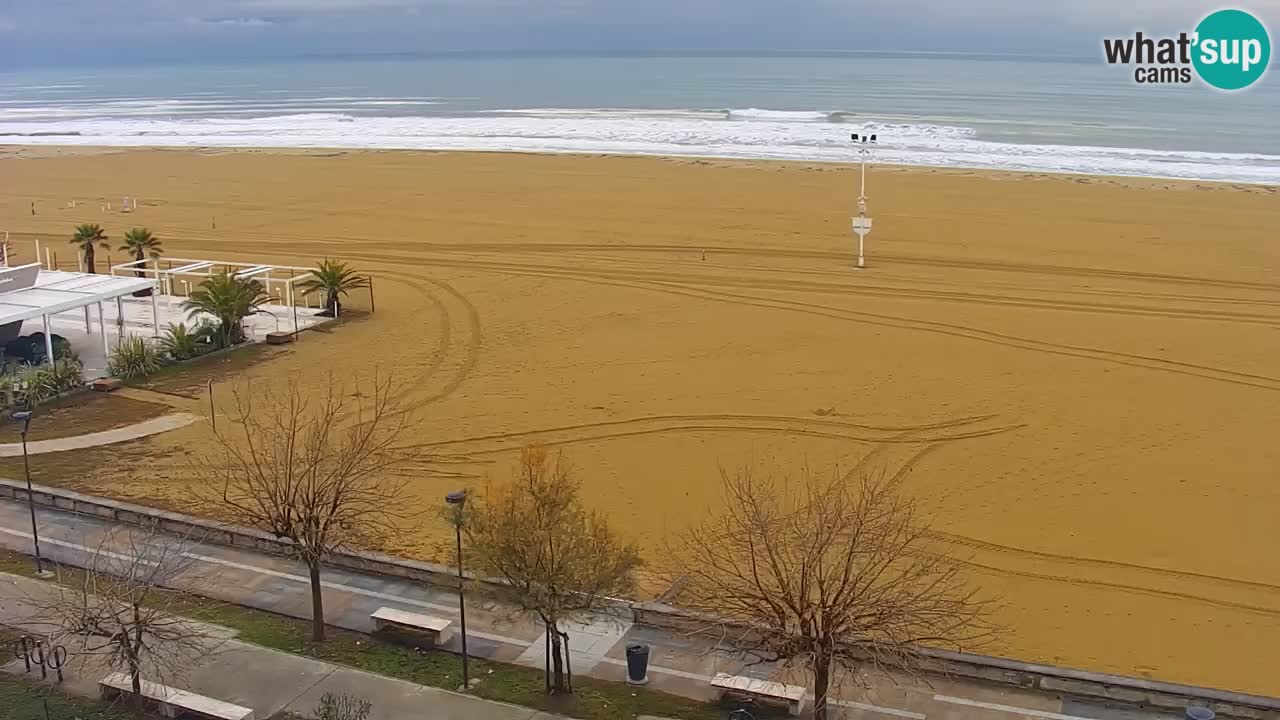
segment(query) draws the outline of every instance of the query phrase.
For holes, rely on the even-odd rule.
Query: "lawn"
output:
[[[192,598],[182,614],[204,621],[238,630],[243,641],[421,684],[455,690],[461,685],[461,657],[444,651],[422,651],[383,642],[363,634],[330,627],[328,640],[320,645],[309,640],[311,622],[200,598]],[[689,720],[717,720],[720,716],[716,706],[664,693],[581,676],[573,678],[575,693],[569,697],[550,697],[544,691],[544,672],[533,668],[471,659],[471,674],[482,682],[470,691],[477,696],[589,720],[615,720],[650,715]],[[0,571],[32,576],[30,557],[8,551],[0,551]],[[63,581],[74,581],[74,570],[63,569]]]

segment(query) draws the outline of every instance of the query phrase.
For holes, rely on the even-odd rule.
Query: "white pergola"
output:
[[[122,298],[140,290],[153,289],[156,281],[146,278],[130,278],[74,272],[43,270],[38,262],[29,265],[7,268],[0,272],[0,283],[7,283],[7,278],[22,279],[13,290],[5,290],[5,284],[0,284],[0,327],[36,318],[42,318],[47,362],[53,363],[52,336],[49,317],[53,315],[83,308],[86,333],[92,334],[90,308],[96,305],[98,312],[98,327],[104,352],[110,354],[103,303],[115,300],[117,307],[117,321],[122,331],[124,324],[124,312]],[[151,298],[154,319],[158,317],[154,291]],[[159,335],[158,320],[153,320],[155,334]],[[35,281],[27,282],[33,273]]]
[[[203,279],[225,271],[236,277],[259,279],[270,297],[274,285],[278,289],[274,299],[292,309],[294,333],[299,330],[295,286],[298,281],[305,281],[313,278],[313,269],[307,267],[186,258],[166,257],[133,261],[111,266],[111,275],[130,273],[155,278],[159,291],[166,295],[175,295],[173,284],[174,276],[188,276]]]

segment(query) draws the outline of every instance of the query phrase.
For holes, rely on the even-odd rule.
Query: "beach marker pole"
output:
[[[56,269],[53,265],[51,261],[51,254],[50,250],[47,246],[45,249],[45,263],[46,267]]]
[[[867,197],[865,193],[866,165],[866,160],[869,153],[868,144],[877,142],[877,134],[860,135],[854,132],[851,136],[852,141],[858,144],[861,169],[860,193],[858,199],[858,217],[852,219],[852,228],[854,233],[858,235],[858,249],[857,268],[864,269],[864,241],[872,226],[872,219],[866,216],[866,203]]]

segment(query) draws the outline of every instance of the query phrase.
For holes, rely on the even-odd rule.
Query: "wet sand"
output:
[[[1277,695],[1280,683],[1267,661],[1280,643],[1280,523],[1280,365],[1280,193],[1274,188],[1132,179],[872,168],[868,177],[871,215],[867,270],[854,271],[849,219],[858,176],[851,167],[677,159],[406,152],[99,150],[0,149],[0,226],[26,256],[37,236],[71,259],[67,238],[77,222],[101,222],[115,241],[132,225],[149,226],[173,255],[305,264],[328,255],[375,275],[376,311],[307,337],[245,371],[264,380],[293,373],[395,371],[416,414],[414,441],[435,453],[414,484],[415,502],[432,507],[448,491],[506,473],[519,446],[536,440],[562,448],[582,476],[586,497],[649,548],[718,501],[718,467],[753,463],[900,474],[931,511],[939,537],[972,564],[974,582],[1004,599],[1007,636],[991,651],[1022,659]],[[137,443],[44,462],[66,471],[44,479],[103,493],[187,506],[190,462],[206,431],[195,426]],[[388,550],[431,557],[442,551],[448,527],[431,522],[416,536],[388,543]],[[126,195],[141,198],[133,215],[99,210]]]

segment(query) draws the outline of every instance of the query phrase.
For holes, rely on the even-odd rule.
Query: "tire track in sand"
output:
[[[431,265],[479,270],[552,272],[564,276],[589,276],[602,279],[683,284],[708,289],[715,286],[738,289],[805,292],[844,296],[866,296],[978,304],[1019,309],[1080,312],[1096,314],[1239,323],[1280,328],[1280,316],[1270,313],[1233,311],[1228,309],[1166,308],[1112,302],[1108,303],[1060,300],[953,290],[932,290],[918,287],[908,288],[867,284],[853,285],[812,280],[793,280],[743,276],[726,276],[701,273],[679,273],[657,270],[591,269],[580,265],[571,267],[488,259],[447,257],[430,259]],[[393,256],[399,263],[426,263],[427,259],[420,255]],[[357,256],[368,262],[387,261],[387,255]]]
[[[450,347],[453,327],[447,306],[417,278],[406,274],[380,271],[370,274],[376,278],[384,278],[389,282],[406,287],[420,295],[432,305],[436,312],[440,336],[436,349],[427,365],[422,371],[413,374],[413,380],[403,385],[396,384],[394,389],[397,394],[407,395],[425,388],[437,374],[445,361]],[[397,417],[411,412],[427,403],[417,402],[404,404],[395,412],[388,414],[387,417]],[[359,411],[354,408],[340,415],[338,419],[344,419],[354,415]],[[393,382],[397,374],[393,368],[392,372]]]
[[[734,256],[822,260],[847,263],[850,259],[848,251],[704,244],[693,238],[683,243],[598,243],[479,242],[451,243],[429,242],[415,243],[414,247],[425,252],[452,253],[488,253],[508,255],[514,252],[555,254],[570,251],[664,254],[671,253],[688,254],[701,251]],[[1047,275],[1131,281],[1173,286],[1196,285],[1244,290],[1280,293],[1280,283],[1272,283],[1167,273],[1155,273],[1104,268],[995,260],[977,258],[879,253],[876,258],[885,265],[918,265],[967,270],[1003,272],[1022,275]],[[364,249],[404,250],[404,242],[366,237],[346,237],[333,242],[347,249],[354,244]],[[305,253],[314,253],[316,239],[297,236],[297,247]],[[262,240],[277,240],[288,236],[263,234]]]
[[[439,390],[412,404],[412,408],[417,409],[448,397],[458,390],[471,374],[478,363],[483,337],[483,330],[478,310],[463,294],[450,284],[439,280],[428,278],[424,281],[443,291],[462,307],[466,317],[466,325],[469,338],[460,342],[463,347],[461,359],[451,378]],[[427,380],[436,374],[443,363],[445,353],[441,352],[430,368]],[[379,273],[396,277],[411,278],[416,277],[407,273],[383,270]],[[442,322],[447,326],[451,326],[446,309],[441,314]],[[452,332],[450,329],[446,345],[452,346]],[[439,303],[440,308],[444,307],[444,303]]]
[[[989,436],[1015,430],[1025,426],[992,424],[992,416],[967,418],[915,426],[888,427],[801,417],[726,414],[652,416],[493,434],[429,442],[407,446],[420,449],[445,448],[468,455],[480,455],[508,451],[532,442],[547,445],[562,445],[635,436],[681,432],[756,432],[779,433],[870,443],[902,443],[941,442]],[[933,432],[926,436],[901,437],[903,429],[919,434]]]
[[[1280,598],[1273,597],[1259,601],[1240,601],[1159,587],[1136,585],[1129,582],[1057,575],[1048,572],[990,565],[973,559],[955,558],[955,562],[997,574],[1002,575],[1118,591],[1128,594],[1145,595],[1163,598],[1190,601],[1218,608],[1241,610],[1269,616],[1280,616]]]
[[[893,328],[935,333],[1025,350],[1111,363],[1144,369],[1160,371],[1270,390],[1280,390],[1280,378],[1214,367],[1200,364],[1091,347],[1044,341],[957,324],[839,308],[825,305],[714,290],[678,282],[614,279],[614,273],[492,262],[458,262],[457,265],[472,270],[551,279],[568,279],[609,286],[661,291],[705,300],[803,313],[835,319]],[[400,263],[426,263],[424,259],[406,257]],[[373,262],[385,261],[375,257],[363,258]]]

